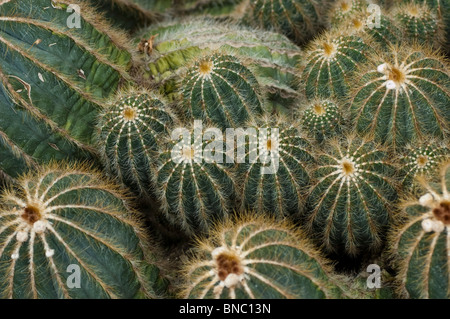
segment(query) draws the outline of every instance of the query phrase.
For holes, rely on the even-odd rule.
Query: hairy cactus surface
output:
[[[248,63],[257,79],[269,98],[269,103],[275,107],[280,106],[289,109],[300,96],[298,91],[300,80],[297,67],[301,60],[301,50],[282,35],[277,33],[260,31],[234,25],[230,23],[220,23],[210,19],[199,18],[189,20],[164,23],[151,28],[138,37],[140,41],[150,39],[152,50],[147,50],[146,66],[148,70],[145,75],[152,78],[156,83],[164,84],[164,90],[165,94],[174,92],[170,79],[177,79],[179,74],[183,73],[189,62],[197,58],[207,49],[212,50],[219,50],[225,54],[236,56]]]
[[[316,141],[321,142],[325,139],[336,135],[342,131],[343,119],[339,106],[333,101],[326,99],[317,99],[309,103],[305,109],[298,112],[299,116],[302,120],[303,130],[307,132],[309,136],[313,137]]]
[[[72,166],[53,166],[22,177],[17,187],[5,191],[1,197],[0,218],[0,298],[117,298],[156,297],[150,279],[159,277],[159,269],[147,261],[146,255],[150,253],[142,222],[137,214],[128,209],[123,197],[118,188],[106,182],[98,173]],[[78,281],[73,278],[78,275]]]
[[[0,159],[0,175],[5,179],[14,179],[29,169],[51,160],[91,158],[93,130],[102,99],[114,93],[121,79],[130,79],[126,72],[129,66],[131,55],[125,49],[120,33],[115,33],[110,30],[105,22],[98,21],[89,8],[79,4],[82,8],[79,22],[82,28],[69,29],[69,23],[73,22],[68,7],[77,3],[76,1],[24,0],[10,0],[0,5]]]
[[[298,43],[303,43],[313,37],[320,29],[322,23],[320,15],[324,5],[320,6],[319,2],[315,0],[290,0],[280,1],[258,0],[251,0],[246,17],[250,24],[270,30],[274,29],[286,35]]]
[[[99,132],[98,141],[99,149],[109,174],[117,178],[131,189],[148,196],[152,187],[152,170],[151,166],[156,164],[156,155],[159,148],[159,137],[169,133],[175,123],[176,119],[162,98],[153,94],[144,92],[130,92],[118,95],[110,105],[103,111],[98,124]]]
[[[416,299],[421,298],[450,299],[449,268],[450,261],[449,250],[450,237],[449,233],[450,217],[450,163],[441,165],[441,179],[439,183],[431,183],[426,179],[422,179],[422,184],[425,194],[418,198],[412,197],[405,201],[406,220],[396,229],[392,233],[392,252],[396,257],[395,262],[398,272],[397,279],[399,292],[404,294],[408,297]]]
[[[159,152],[157,167],[153,175],[157,193],[161,203],[161,209],[163,213],[171,223],[180,227],[188,234],[192,234],[200,232],[207,233],[212,224],[223,219],[231,211],[235,197],[235,183],[232,168],[233,164],[229,164],[225,159],[225,148],[221,142],[222,132],[216,128],[203,128],[202,121],[196,121],[188,128],[177,128],[172,133],[172,140],[166,141],[166,147]]]
[[[303,76],[305,83],[306,96],[310,99],[317,98],[345,98],[349,90],[348,78],[350,73],[356,70],[366,61],[370,48],[360,37],[341,34],[334,31],[326,33],[313,41],[309,46],[306,52],[303,71]]]
[[[240,60],[232,56],[217,54],[202,57],[190,68],[189,68],[181,86],[183,93],[183,108],[188,111],[187,119],[192,116],[196,119],[204,119],[209,118],[213,123],[218,125],[223,129],[241,126],[253,116],[262,113],[262,107],[258,96],[259,86],[257,81],[250,70],[245,67]]]
[[[274,221],[270,219],[252,216],[251,218],[230,221],[216,228],[209,238],[199,240],[191,257],[184,267],[183,271],[185,282],[182,297],[200,299],[208,298],[239,299],[271,299],[276,298],[299,299],[309,299],[340,298],[344,293],[332,282],[329,265],[303,236],[285,224]]]
[[[375,143],[352,137],[343,142],[330,141],[324,146],[325,152],[317,159],[318,163],[312,175],[313,180],[308,199],[308,210],[305,215],[306,225],[312,237],[328,252],[343,253],[351,255],[357,255],[369,251],[376,251],[381,247],[389,223],[392,219],[392,210],[396,200],[396,190],[391,178],[395,173],[394,168],[389,164],[386,152],[382,151]]]
[[[366,10],[369,3],[369,1],[363,0],[339,0],[334,2],[330,9],[328,13],[329,21],[332,26],[335,26],[352,19],[361,12]]]
[[[355,88],[352,93],[352,115],[359,133],[372,135],[378,141],[396,146],[403,146],[427,135],[442,138],[448,128],[450,117],[448,110],[450,103],[450,77],[448,65],[443,58],[422,48],[406,46],[393,47],[391,51],[384,54],[375,54],[354,78]]]

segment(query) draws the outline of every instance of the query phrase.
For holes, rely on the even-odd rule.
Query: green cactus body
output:
[[[181,86],[183,93],[183,108],[189,111],[187,118],[204,119],[209,118],[213,123],[218,125],[223,129],[241,126],[254,115],[262,113],[262,108],[258,96],[259,86],[257,80],[253,75],[236,57],[218,54],[201,57],[188,71]]]
[[[244,161],[238,160],[238,179],[239,189],[242,199],[241,210],[254,209],[259,212],[272,215],[281,218],[287,215],[298,214],[304,203],[303,188],[309,184],[309,177],[305,166],[313,161],[313,157],[310,151],[310,144],[301,134],[298,127],[282,116],[270,117],[259,117],[247,125],[246,131],[236,132],[238,149],[237,148],[238,159],[245,146]],[[246,133],[248,137],[241,143],[239,135],[243,136]]]
[[[241,11],[244,11],[246,0],[185,0],[183,5],[183,7],[174,9],[181,14],[196,14],[209,15],[217,17],[224,17],[237,15],[238,17],[241,15]],[[243,5],[244,8],[240,9]]]
[[[341,132],[342,121],[343,121],[340,109],[336,103],[330,100],[322,100],[318,99],[309,104],[305,109],[300,111],[300,117],[305,131],[307,131],[309,136],[310,136],[320,143],[325,139],[336,135]]]
[[[331,9],[328,14],[330,23],[333,27],[341,24],[348,20],[352,19],[361,12],[366,10],[369,1],[363,0],[337,0],[333,5]]]
[[[305,84],[306,95],[308,99],[319,98],[328,98],[332,97],[339,98],[345,98],[349,90],[348,77],[350,73],[358,69],[358,67],[366,61],[366,56],[370,48],[364,42],[360,37],[354,36],[336,34],[334,32],[325,34],[312,42],[306,53],[305,64],[303,71],[303,76]]]
[[[375,139],[381,142],[400,147],[429,135],[439,138],[443,137],[450,121],[450,113],[447,108],[450,103],[450,79],[448,66],[442,58],[436,55],[415,47],[396,48],[390,52],[373,56],[368,64],[364,66],[354,80],[355,89],[352,93],[351,111],[358,132],[373,135]]]
[[[406,4],[401,4],[394,8],[392,14],[393,19],[397,22],[405,34],[405,37],[410,40],[422,43],[432,44],[437,42],[441,36],[440,34],[442,30],[440,30],[438,13],[430,8],[426,3],[419,4],[415,3],[404,3]]]
[[[175,92],[174,85],[170,80],[177,79],[185,70],[185,66],[200,55],[205,50],[220,50],[222,53],[232,55],[244,60],[249,66],[260,84],[269,96],[269,102],[275,107],[279,106],[289,108],[299,96],[298,92],[300,80],[297,67],[301,60],[301,50],[285,37],[276,33],[249,29],[226,23],[219,23],[209,19],[196,19],[184,22],[166,23],[146,31],[138,40],[153,38],[153,50],[146,62],[148,69],[145,74],[152,78],[158,83],[163,84],[164,93],[169,94]]]
[[[21,1],[11,0],[0,5],[0,106],[0,175],[9,180],[14,179],[29,169],[53,159],[74,159],[83,160],[90,157],[93,128],[100,106],[100,101],[114,92],[120,80],[129,78],[126,71],[129,66],[131,56],[121,45],[120,36],[110,32],[104,24],[96,25],[95,17],[88,14],[90,8],[82,6],[80,20],[81,28],[69,29],[67,25],[74,13],[65,12],[74,1],[26,0]]]
[[[245,20],[250,24],[269,30],[275,29],[277,31],[284,34],[298,43],[304,43],[311,38],[320,30],[321,24],[321,9],[323,9],[316,0],[292,0],[280,1],[258,0],[251,0]]]
[[[396,255],[395,263],[398,271],[397,280],[399,293],[402,293],[413,299],[423,298],[438,299],[450,299],[450,284],[449,275],[450,263],[449,256],[450,234],[449,230],[450,220],[450,165],[447,163],[441,167],[442,171],[440,183],[434,184],[423,180],[423,188],[426,193],[418,199],[411,198],[405,202],[406,220],[396,229],[392,233],[392,241],[391,252]]]
[[[17,188],[7,190],[2,194],[0,213],[0,298],[15,298],[19,299],[38,298],[46,299],[67,298],[115,298],[156,297],[150,279],[159,277],[159,271],[157,267],[148,262],[144,252],[150,252],[139,217],[127,208],[123,196],[116,187],[105,182],[98,173],[71,165],[71,167],[51,167],[21,178]],[[74,277],[79,273],[78,282]]]
[[[422,145],[418,144],[410,145],[406,155],[401,158],[401,166],[402,184],[405,190],[415,190],[417,185],[415,181],[418,176],[424,176],[429,177],[434,175],[435,171],[439,165],[439,163],[445,160],[449,153],[449,149],[436,143],[428,143],[426,144],[422,143]]]
[[[155,155],[158,150],[158,139],[163,135],[169,133],[176,120],[165,103],[160,97],[144,92],[129,92],[118,96],[110,106],[104,110],[100,117],[98,143],[100,151],[108,172],[113,176],[118,178],[120,182],[141,194],[148,196],[152,188],[152,172],[151,165],[156,164]]]
[[[162,212],[171,223],[182,228],[188,235],[200,232],[204,233],[208,232],[212,224],[226,217],[230,210],[235,199],[235,183],[231,165],[225,161],[225,151],[224,146],[221,142],[222,138],[222,131],[216,128],[203,128],[201,120],[196,120],[190,128],[177,128],[172,133],[172,140],[166,143],[166,148],[160,151],[157,168],[154,174],[156,189],[161,205]]]
[[[199,240],[194,253],[184,268],[185,285],[182,298],[209,299],[213,298],[232,299],[311,299],[338,298],[342,296],[342,291],[333,284],[328,264],[309,243],[305,238],[284,224],[276,223],[269,219],[257,218],[253,217],[227,223],[217,228],[208,239]]]
[[[376,251],[381,247],[388,224],[391,220],[391,210],[396,201],[396,191],[390,179],[396,171],[387,163],[387,155],[373,143],[356,138],[349,138],[346,142],[329,141],[324,149],[329,150],[326,154],[319,156],[317,165],[312,175],[315,179],[308,198],[308,211],[305,218],[308,229],[326,251],[351,255],[357,255],[369,251]]]

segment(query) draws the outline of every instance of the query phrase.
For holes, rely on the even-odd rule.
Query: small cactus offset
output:
[[[156,168],[153,175],[157,195],[161,203],[161,209],[166,218],[173,224],[179,227],[188,234],[201,233],[207,233],[214,222],[221,220],[231,211],[235,197],[235,179],[232,169],[234,164],[229,164],[225,159],[225,150],[221,142],[221,131],[216,128],[204,129],[201,121],[197,120],[187,128],[177,128],[172,133],[172,140],[166,142],[166,147],[160,150]]]
[[[152,165],[155,165],[159,138],[168,134],[177,120],[161,97],[147,92],[130,91],[126,93],[119,94],[103,112],[100,117],[98,127],[99,132],[97,141],[101,155],[107,171],[112,176],[118,178],[120,182],[139,193],[148,196],[153,188],[152,183]]]
[[[447,108],[450,103],[450,77],[449,68],[444,58],[420,48],[414,46],[396,47],[386,54],[377,54],[372,56],[369,61],[354,78],[355,88],[352,93],[351,112],[358,132],[362,134],[370,134],[378,141],[398,147],[402,147],[427,135],[442,139],[447,132],[450,115]]]
[[[411,197],[404,202],[406,218],[399,227],[393,230],[391,235],[391,250],[395,257],[394,263],[397,267],[398,272],[397,279],[399,293],[403,293],[407,297],[417,299],[427,298],[436,299],[450,299],[450,288],[449,273],[450,257],[448,252],[450,243],[450,163],[446,162],[441,166],[440,183],[429,182],[429,179],[421,179],[424,193],[420,198]]]
[[[333,101],[325,99],[318,99],[313,101],[303,110],[299,111],[300,115],[299,116],[302,120],[302,124],[306,132],[317,141],[320,143],[326,139],[337,135],[342,131],[343,119],[339,106]]]
[[[305,84],[306,95],[308,99],[319,98],[345,98],[349,91],[349,85],[348,78],[351,72],[355,71],[366,61],[370,48],[360,37],[341,34],[337,31],[329,32],[314,40],[309,46],[306,52],[303,71],[303,76]]]
[[[259,86],[257,81],[250,70],[238,59],[232,56],[217,53],[205,56],[197,60],[193,66],[189,68],[181,86],[183,94],[183,109],[187,110],[186,117],[204,120],[208,118],[215,124],[224,129],[228,128],[241,126],[253,116],[257,115],[262,113],[262,107],[258,96]]]
[[[298,43],[304,43],[312,38],[320,29],[322,25],[321,16],[323,5],[321,7],[318,1],[314,0],[290,0],[280,1],[258,0],[251,0],[245,20],[249,20],[249,24],[269,30],[275,29],[281,33],[286,35]]]
[[[304,204],[304,188],[309,184],[309,178],[306,166],[315,160],[310,151],[311,147],[309,141],[302,136],[298,126],[290,122],[283,116],[263,116],[248,123],[246,131],[241,133],[249,135],[242,145],[237,137],[238,147],[245,146],[244,162],[238,164],[238,179],[239,193],[241,197],[241,210],[254,209],[258,212],[275,216],[279,218],[286,216],[299,214]],[[243,150],[237,149],[238,158]]]
[[[228,222],[216,228],[210,237],[206,239],[199,239],[190,259],[183,268],[183,274],[185,281],[182,297],[200,299],[272,299],[276,298],[299,299],[311,299],[338,298],[343,296],[343,292],[330,279],[331,273],[328,263],[301,234],[286,224],[266,218],[252,216]]]
[[[409,144],[405,155],[401,157],[400,162],[401,168],[402,184],[405,190],[411,191],[415,190],[417,185],[416,180],[419,176],[428,177],[434,176],[436,172],[435,172],[441,162],[445,161],[450,151],[443,143],[431,142],[426,143],[421,143],[413,146]]]
[[[279,106],[288,109],[293,105],[300,95],[298,91],[300,80],[297,67],[301,60],[301,50],[284,36],[277,33],[251,29],[235,25],[228,22],[217,22],[211,19],[200,18],[180,21],[167,22],[149,29],[139,36],[138,40],[147,44],[145,52],[145,64],[144,78],[149,78],[161,85],[165,94],[172,96],[176,86],[170,80],[177,80],[180,74],[184,73],[187,65],[200,56],[206,50],[218,50],[222,53],[235,56],[245,61],[249,66],[269,99],[269,103],[275,108]]]
[[[96,172],[72,166],[52,166],[20,178],[17,188],[10,188],[2,193],[0,213],[0,298],[119,298],[156,297],[153,285],[149,278],[158,278],[159,269],[146,261],[150,251],[141,220],[136,213],[127,208],[124,197],[117,187],[107,182]],[[69,277],[75,268],[79,270],[79,284],[76,290],[67,285],[72,282]]]
[[[308,209],[304,217],[311,236],[328,252],[339,253],[356,256],[369,251],[376,251],[381,248],[389,224],[392,220],[393,207],[396,202],[396,192],[395,185],[391,179],[395,172],[394,168],[389,163],[386,152],[380,149],[378,145],[372,142],[349,136],[345,141],[331,140],[322,148],[326,151],[317,160],[317,165],[312,175],[312,186],[308,198]]]
[[[119,32],[115,32],[91,13],[92,9],[76,1],[26,0],[9,0],[0,4],[0,159],[0,174],[4,179],[13,180],[25,172],[51,160],[82,160],[93,159],[94,148],[92,144],[95,121],[104,98],[109,97],[117,88],[120,80],[130,80],[127,70],[130,65],[131,55],[126,49],[122,36]],[[80,22],[81,28],[68,29],[69,14],[67,10],[70,4],[81,6]]]

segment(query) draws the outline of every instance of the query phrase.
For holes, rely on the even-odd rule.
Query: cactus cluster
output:
[[[180,298],[255,299],[450,298],[449,286],[450,164],[450,127],[449,0],[99,0],[0,0],[0,298]],[[370,285],[369,269],[379,266],[381,282]]]

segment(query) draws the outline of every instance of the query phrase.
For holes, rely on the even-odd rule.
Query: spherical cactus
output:
[[[330,9],[328,13],[328,17],[329,23],[332,27],[334,27],[354,18],[358,14],[363,11],[365,11],[370,1],[364,0],[339,0],[334,2]]]
[[[253,116],[262,113],[262,107],[258,96],[259,86],[257,81],[250,70],[238,59],[232,56],[217,53],[205,56],[196,61],[193,66],[189,68],[181,86],[183,93],[183,109],[187,110],[187,118],[204,119],[209,118],[213,123],[224,129],[241,126]]]
[[[117,298],[156,297],[151,279],[159,276],[159,269],[148,262],[149,247],[143,228],[143,224],[138,215],[127,207],[124,196],[117,187],[107,182],[97,173],[84,168],[71,166],[52,166],[21,178],[17,187],[5,191],[1,197],[0,220],[0,298],[41,298],[45,299],[62,298]]]
[[[172,139],[166,143],[166,147],[159,152],[158,162],[154,175],[154,182],[163,213],[171,224],[181,227],[186,233],[191,235],[198,232],[207,233],[213,223],[226,217],[232,207],[235,196],[235,179],[232,171],[233,165],[228,163],[225,158],[226,151],[223,141],[222,131],[216,128],[203,128],[202,121],[197,120],[188,128],[177,128],[172,131]]]
[[[400,47],[393,47],[389,52],[373,55],[368,62],[354,78],[355,88],[351,94],[352,98],[351,106],[352,114],[358,132],[372,135],[378,141],[396,146],[403,146],[420,138],[427,135],[442,138],[448,127],[450,116],[448,109],[450,102],[450,79],[449,68],[444,59],[437,55],[414,46],[404,46]]]
[[[279,32],[286,35],[298,43],[304,43],[315,35],[320,29],[322,24],[321,17],[321,10],[324,9],[316,0],[293,0],[279,1],[257,0],[252,0],[249,5],[248,12],[245,18],[250,24],[269,30],[274,29]]]
[[[450,298],[449,274],[450,257],[449,253],[450,237],[450,163],[441,166],[441,181],[435,184],[422,179],[423,188],[426,193],[419,198],[413,197],[404,202],[406,218],[400,226],[392,232],[392,241],[391,251],[396,257],[394,263],[398,270],[397,280],[399,291],[411,299],[426,298],[446,299]]]
[[[406,3],[400,4],[392,9],[392,18],[398,23],[405,35],[407,39],[421,43],[434,44],[432,43],[439,44],[440,41],[443,41],[443,30],[441,27],[437,11],[431,9],[425,2],[421,3]]]
[[[271,118],[265,117],[259,117],[248,124],[245,131],[237,133],[237,157],[242,156],[242,160],[238,160],[238,182],[241,199],[241,210],[254,209],[258,212],[272,215],[281,218],[285,216],[298,214],[304,203],[304,188],[309,184],[309,178],[306,166],[314,160],[310,150],[310,144],[302,135],[297,125],[289,121],[283,116],[272,116]],[[248,138],[243,139],[244,134],[248,134]]]
[[[119,32],[113,32],[105,22],[99,23],[97,16],[92,13],[92,9],[76,1],[26,0],[2,1],[0,8],[0,84],[0,178],[12,181],[27,171],[52,160],[81,160],[94,159],[93,134],[96,119],[103,99],[113,94],[121,80],[129,80],[128,70],[131,56],[128,52]],[[70,18],[69,5],[78,5],[80,9],[79,22],[82,28],[69,28],[73,22]]]
[[[209,238],[199,240],[191,257],[182,269],[185,282],[181,298],[206,299],[216,298],[231,299],[296,299],[300,298],[309,299],[338,298],[343,296],[343,292],[334,284],[328,264],[305,238],[291,227],[284,223],[276,222],[270,219],[252,216],[246,219],[242,218],[236,221],[229,221],[216,228]]]
[[[267,93],[270,105],[275,108],[280,107],[289,109],[299,97],[300,76],[297,69],[302,57],[301,50],[284,36],[278,33],[255,30],[224,22],[220,23],[211,19],[197,18],[193,20],[168,22],[152,27],[139,35],[138,40],[144,40],[151,43],[152,50],[148,50],[145,59],[145,70],[142,77],[151,79],[162,86],[163,92],[173,97],[177,86],[173,84],[173,80],[179,78],[179,74],[184,73],[188,64],[200,56],[206,49],[213,50],[219,50],[225,54],[236,56],[244,60],[251,68],[255,76],[262,87],[263,91]]]
[[[366,61],[366,56],[369,52],[370,48],[360,37],[354,36],[344,35],[334,32],[329,32],[311,42],[306,52],[305,65],[303,69],[303,76],[305,83],[306,96],[310,99],[317,98],[331,98],[329,97],[343,98],[347,95],[349,90],[348,77],[350,73],[358,69],[361,64]]]
[[[317,165],[312,175],[312,186],[308,198],[308,212],[304,215],[306,225],[310,233],[326,251],[334,253],[341,253],[353,256],[357,256],[369,251],[376,252],[383,245],[383,239],[392,216],[393,207],[396,201],[396,190],[391,178],[395,173],[394,168],[388,163],[387,154],[372,142],[363,140],[356,137],[350,137],[345,141],[330,141],[322,148],[326,150],[323,155],[319,156]]]
[[[298,116],[302,123],[304,130],[319,143],[325,139],[337,135],[342,131],[343,119],[341,110],[336,102],[326,99],[316,99],[307,105],[307,107],[303,110],[298,110]]]
[[[119,94],[103,112],[100,118],[98,126],[98,143],[101,154],[108,173],[137,193],[148,196],[152,188],[152,171],[151,166],[156,163],[158,147],[158,139],[160,135],[169,134],[176,119],[162,98],[151,93],[130,91],[126,93]]]
[[[405,190],[414,191],[417,187],[416,179],[420,176],[429,178],[434,175],[437,168],[441,162],[445,160],[449,153],[449,149],[441,143],[437,143],[432,141],[425,143],[415,143],[408,146],[405,154],[400,159],[402,182],[403,187]]]

